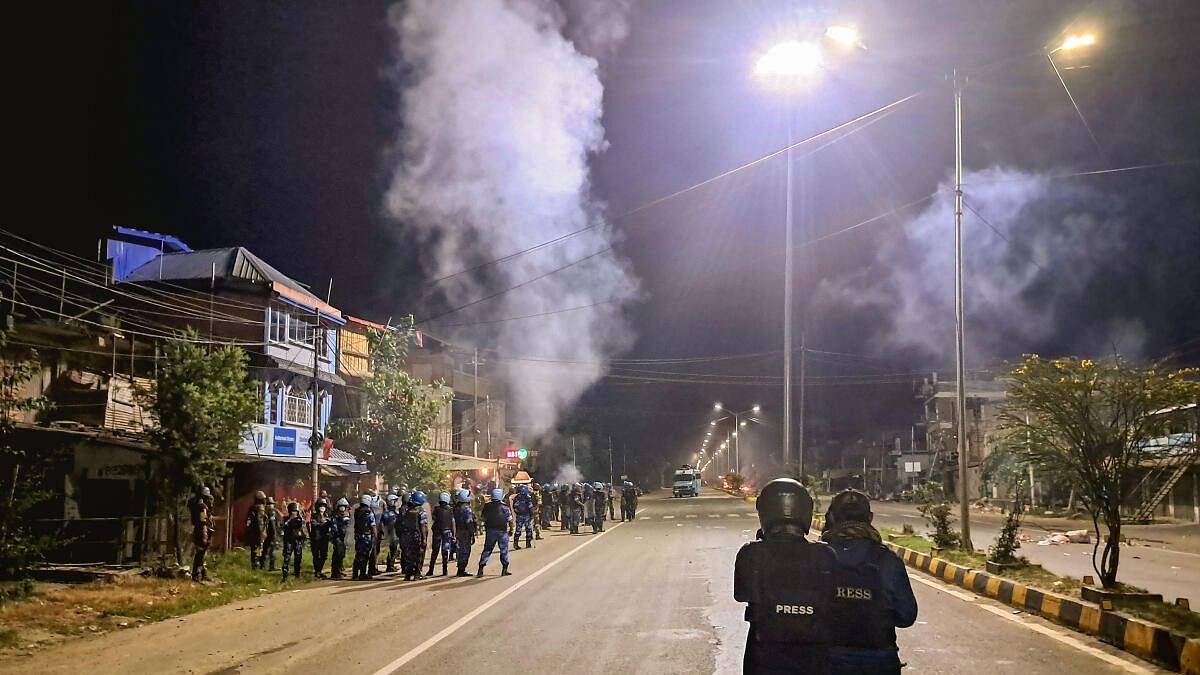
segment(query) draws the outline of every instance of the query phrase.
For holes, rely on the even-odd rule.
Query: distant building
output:
[[[924,416],[925,446],[930,454],[928,478],[941,482],[949,494],[959,496],[961,487],[958,477],[956,392],[955,382],[939,380],[937,373],[916,384],[916,396],[923,401]],[[1004,378],[973,378],[966,381],[966,424],[967,476],[966,495],[970,500],[984,497],[981,481],[982,464],[997,443],[999,407],[1005,402],[1007,385]]]

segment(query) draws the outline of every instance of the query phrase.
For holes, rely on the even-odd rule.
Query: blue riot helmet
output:
[[[411,495],[411,499],[412,503],[418,506],[424,505],[426,502],[426,494],[422,491],[418,490]]]
[[[439,496],[439,504],[450,504],[450,495],[446,492],[442,492]]]
[[[592,487],[596,490],[603,490],[604,488],[604,484],[600,482],[595,482]]]
[[[399,496],[395,494],[389,494],[386,499],[389,506],[394,506],[396,502],[399,498]]]
[[[623,482],[623,487],[629,488],[633,486],[632,482],[628,480]]]
[[[372,499],[371,495],[365,493],[360,496],[360,505],[371,506],[372,504]]]
[[[504,495],[503,490],[499,488],[494,488],[491,493],[491,497],[493,501],[502,501]]]
[[[336,507],[344,507],[348,508],[350,504],[346,497],[341,497],[336,503]]]
[[[457,494],[459,501],[463,503],[467,503],[471,501],[471,494],[469,489],[462,488],[458,490]]]
[[[528,486],[522,484],[517,487],[517,491],[519,495],[524,496],[528,496],[529,492]]]

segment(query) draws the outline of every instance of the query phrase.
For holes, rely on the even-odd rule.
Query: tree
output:
[[[439,387],[430,388],[403,369],[407,353],[407,337],[398,331],[390,330],[371,330],[368,335],[371,369],[369,377],[365,378],[361,417],[334,421],[330,433],[362,462],[389,481],[422,486],[438,484],[438,464],[433,457],[423,452],[431,443],[430,431],[441,407],[450,399],[449,394],[437,394]]]
[[[165,358],[160,362],[157,379],[138,396],[150,410],[157,423],[148,433],[150,441],[158,449],[158,466],[153,475],[156,507],[167,512],[173,523],[177,523],[177,513],[185,498],[197,485],[216,484],[227,473],[227,460],[238,453],[244,431],[261,414],[261,403],[246,368],[247,357],[244,351],[234,346],[199,344],[195,332],[189,331],[165,343]],[[173,529],[178,559],[178,524]]]
[[[1009,436],[1009,445],[1037,468],[1053,475],[1070,477],[1080,500],[1091,514],[1097,538],[1093,551],[1093,566],[1106,589],[1115,586],[1120,557],[1121,508],[1130,492],[1138,468],[1148,461],[1164,458],[1162,450],[1146,443],[1188,423],[1196,413],[1195,405],[1200,399],[1200,384],[1193,379],[1200,371],[1188,369],[1166,372],[1157,365],[1138,368],[1117,357],[1105,363],[1075,358],[1045,359],[1029,354],[1012,372],[1012,384],[1001,412],[1001,427]],[[1101,520],[1107,529],[1103,552],[1098,558]],[[1191,449],[1175,449],[1195,453],[1195,435],[1191,436]]]
[[[735,491],[739,491],[744,482],[744,478],[741,474],[734,472],[729,472],[724,477],[731,488]]]
[[[35,352],[16,354],[9,352],[6,332],[0,331],[0,349],[6,354],[0,362],[0,578],[23,577],[30,567],[41,560],[47,550],[53,546],[51,538],[33,533],[26,516],[31,509],[53,494],[41,489],[41,480],[50,458],[37,456],[13,443],[17,417],[24,412],[43,410],[49,406],[45,398],[23,396],[23,388],[40,367]]]

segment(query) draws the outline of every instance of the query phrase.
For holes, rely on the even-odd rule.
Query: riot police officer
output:
[[[332,555],[331,578],[336,580],[344,578],[344,561],[347,550],[346,539],[350,530],[351,524],[350,508],[349,501],[343,496],[336,502],[336,511],[330,528],[333,551]]]
[[[593,495],[593,508],[592,529],[593,533],[603,532],[604,528],[605,512],[609,502],[607,494],[602,483],[596,482],[593,486],[594,490]]]
[[[548,482],[541,486],[541,503],[539,515],[540,519],[540,529],[548,531],[551,526],[552,516],[557,514],[557,503],[554,492]]]
[[[386,503],[380,517],[381,542],[380,546],[381,550],[386,547],[385,571],[389,573],[395,572],[395,565],[398,549],[398,539],[396,526],[398,515],[396,503],[400,499],[397,494],[389,493],[386,498]]]
[[[329,551],[329,547],[333,534],[332,520],[329,516],[328,495],[316,501],[309,523],[310,543],[312,558],[314,577],[318,579],[325,579],[324,568]]]
[[[834,595],[830,608],[830,659],[833,672],[839,674],[898,675],[901,670],[895,628],[911,626],[916,621],[918,608],[902,561],[882,544],[880,534],[871,524],[873,517],[868,496],[856,490],[846,490],[833,497],[827,512],[822,537],[837,553],[838,563],[834,571]]]
[[[308,536],[306,524],[299,511],[299,505],[295,502],[289,502],[287,506],[287,517],[281,522],[280,529],[283,545],[282,568],[282,581],[287,581],[289,574],[289,563],[292,563],[296,578],[300,578],[300,573],[303,549]]]
[[[477,525],[474,513],[471,507],[471,492],[464,487],[456,492],[456,505],[454,509],[454,521],[457,550],[457,577],[467,577],[471,576],[468,569],[470,553],[475,540]]]
[[[585,506],[581,484],[576,483],[572,488],[569,497],[571,508],[569,522],[569,530],[571,534],[578,534],[580,525],[583,519]]]
[[[368,570],[375,541],[377,524],[372,508],[373,501],[371,495],[363,493],[360,497],[360,505],[355,509],[353,518],[354,532],[355,554],[352,566],[352,579],[369,579]]]
[[[246,528],[247,544],[250,550],[250,562],[252,570],[264,568],[265,560],[263,554],[267,533],[266,494],[261,490],[257,490],[254,496],[254,503],[247,515]]]
[[[401,567],[405,580],[421,579],[422,564],[427,540],[426,527],[428,523],[428,517],[424,509],[426,498],[424,492],[417,490],[411,494],[404,513],[398,520],[398,531],[401,560]]]
[[[761,491],[756,504],[761,527],[761,540],[745,544],[737,553],[734,578],[734,599],[748,604],[745,615],[749,625],[743,668],[745,673],[829,673],[829,606],[833,593],[833,571],[837,563],[833,549],[826,544],[804,539],[811,525],[813,501],[806,488],[794,479],[780,478],[770,482]]]
[[[194,551],[191,577],[194,582],[205,581],[209,578],[205,566],[205,556],[209,547],[211,535],[215,529],[212,518],[213,497],[210,488],[206,486],[201,486],[196,494],[189,502],[189,509],[193,531],[193,541]]]
[[[477,577],[482,577],[493,548],[498,546],[502,568],[501,576],[509,576],[509,544],[508,527],[513,518],[510,510],[503,500],[503,490],[496,488],[492,492],[491,499],[483,508],[483,518],[485,530],[485,540],[477,571]]]
[[[450,505],[450,493],[442,492],[439,496],[439,504],[432,509],[431,523],[432,535],[432,541],[429,568],[425,576],[432,576],[440,551],[442,558],[442,576],[446,576],[448,572],[448,567],[451,550],[455,543],[455,526],[453,510]]]
[[[516,494],[513,498],[512,508],[515,518],[515,527],[513,535],[513,550],[521,550],[520,540],[523,529],[526,536],[526,547],[532,548],[533,533],[532,524],[535,507],[528,485],[517,485]]]
[[[631,481],[624,481],[620,499],[622,516],[622,522],[635,520],[638,499],[636,490]]]
[[[275,500],[273,496],[267,496],[265,502],[266,530],[262,556],[266,563],[268,571],[276,571],[276,554],[278,545],[280,520],[278,511],[275,505]]]

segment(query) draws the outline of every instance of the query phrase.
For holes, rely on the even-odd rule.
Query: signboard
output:
[[[295,428],[277,427],[274,431],[273,437],[272,454],[278,455],[295,456],[297,453],[297,433]]]
[[[256,455],[263,454],[271,454],[273,446],[273,427],[268,425],[260,424],[252,424],[243,434],[241,448],[244,453]]]

